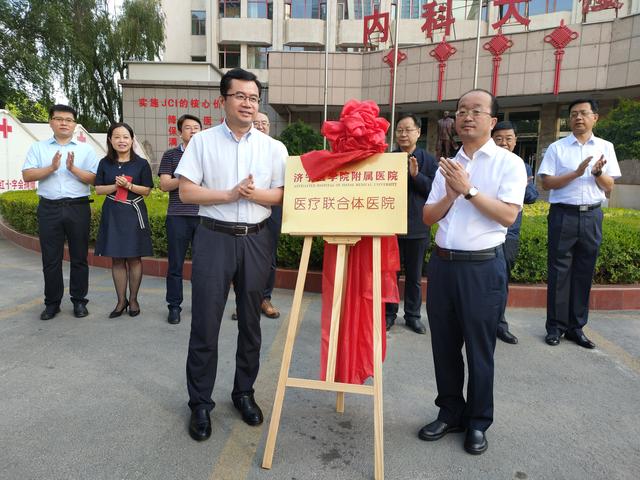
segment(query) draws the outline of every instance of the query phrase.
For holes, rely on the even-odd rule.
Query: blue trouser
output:
[[[548,334],[558,335],[568,331],[581,333],[588,320],[590,290],[602,236],[602,225],[603,213],[600,207],[590,211],[580,212],[575,208],[567,208],[552,203],[548,216],[548,270],[547,293],[547,312],[546,329]]]
[[[199,217],[191,216],[167,215],[166,220],[168,251],[168,270],[166,278],[166,301],[169,307],[180,307],[183,300],[183,267],[187,250],[192,244],[196,228],[199,222]]]
[[[422,296],[421,284],[422,274],[422,269],[426,250],[429,244],[429,237],[410,239],[398,237],[398,242],[401,265],[403,266],[405,274],[404,301],[404,317],[405,321],[411,321],[420,320],[421,316]],[[398,303],[386,303],[385,310],[386,319],[388,324],[395,321],[399,307]]]
[[[496,258],[482,261],[449,261],[438,257],[435,250],[431,257],[428,268],[427,308],[438,393],[435,403],[440,408],[438,419],[452,425],[462,425],[468,428],[485,431],[493,422],[493,397],[494,355],[498,319],[506,297],[506,267],[502,248],[496,248]],[[462,350],[463,343],[465,347],[469,373],[466,401],[463,395],[465,372]]]
[[[275,285],[275,280],[277,264],[277,250],[282,221],[282,206],[272,206],[272,212],[267,221],[267,228],[270,233],[273,243],[272,262],[266,287],[263,294],[263,299],[271,299],[273,289]]]

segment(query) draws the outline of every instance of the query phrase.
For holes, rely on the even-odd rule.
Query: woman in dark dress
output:
[[[102,208],[101,221],[94,254],[112,257],[112,274],[118,301],[115,309],[110,313],[109,318],[119,317],[128,308],[129,315],[133,317],[141,313],[137,297],[142,278],[142,256],[149,256],[153,254],[149,222],[144,197],[149,195],[153,186],[152,173],[148,162],[133,152],[134,132],[127,123],[117,123],[110,127],[107,134],[107,156],[100,161],[96,175],[95,188],[97,194],[107,195]],[[127,299],[127,284],[129,288],[129,298]]]

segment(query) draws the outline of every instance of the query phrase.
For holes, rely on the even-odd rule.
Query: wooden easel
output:
[[[299,324],[302,299],[313,237],[305,236],[284,349],[282,361],[263,459],[262,468],[271,469],[286,387],[293,387],[337,392],[336,411],[344,413],[344,393],[372,395],[374,399],[374,446],[375,480],[384,479],[383,436],[382,354],[381,269],[381,237],[373,236],[373,322],[374,368],[373,385],[358,385],[335,382],[336,357],[341,313],[343,309],[346,284],[349,248],[360,240],[360,236],[324,236],[326,242],[337,245],[336,266],[326,376],[326,381],[288,377],[297,329]]]

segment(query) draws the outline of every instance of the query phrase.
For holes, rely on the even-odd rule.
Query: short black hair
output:
[[[258,88],[259,94],[261,97],[262,86],[258,79],[256,75],[250,72],[240,68],[235,68],[228,71],[222,76],[220,83],[220,92],[222,96],[225,96],[230,88],[231,82],[234,79],[245,81],[253,81]]]
[[[501,121],[496,124],[492,132],[492,136],[495,132],[502,130],[513,130],[515,135],[517,136],[517,129],[515,124],[510,121]]]
[[[182,132],[182,126],[185,120],[191,120],[196,121],[199,125],[201,130],[202,128],[202,124],[200,119],[196,116],[189,114],[185,114],[181,116],[180,116],[178,120],[177,121],[177,127],[178,131]]]
[[[496,117],[498,113],[499,109],[499,105],[496,97],[492,93],[487,90],[479,88],[475,88],[466,92],[458,98],[456,105],[456,110],[458,110],[459,104],[460,99],[470,93],[477,92],[481,92],[485,93],[489,95],[491,99],[491,113],[490,111],[492,117]]]
[[[407,118],[411,118],[417,128],[421,129],[421,121],[415,114],[411,113],[404,113],[399,116],[399,117],[396,123],[396,128],[400,121],[401,121]]]
[[[111,125],[108,130],[107,135],[107,153],[106,157],[110,163],[115,164],[118,162],[118,155],[111,143],[111,139],[113,135],[114,130],[120,127],[125,128],[129,133],[132,139],[136,138],[135,137],[134,132],[131,126],[126,123],[122,122],[118,122]],[[135,159],[134,158],[133,146],[132,144],[131,153],[131,160]]]
[[[67,105],[61,104],[55,104],[49,108],[48,114],[50,120],[53,116],[55,111],[56,112],[65,112],[73,114],[74,120],[77,118],[77,113],[75,109]]]
[[[592,112],[594,113],[598,113],[598,110],[599,106],[597,101],[593,99],[589,98],[585,98],[587,99],[577,99],[573,101],[569,104],[568,111],[570,113],[572,108],[577,104],[588,103],[590,104]]]

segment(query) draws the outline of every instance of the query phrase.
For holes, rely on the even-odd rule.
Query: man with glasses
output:
[[[187,251],[193,240],[199,221],[198,213],[199,205],[183,203],[179,197],[179,179],[175,177],[174,173],[189,142],[194,135],[202,130],[202,125],[200,119],[194,115],[184,114],[177,120],[177,127],[182,143],[177,147],[164,152],[158,171],[160,179],[160,189],[169,193],[169,202],[166,217],[166,222],[168,253],[168,270],[166,280],[166,300],[169,312],[167,319],[169,324],[179,324],[181,320],[181,304],[183,300],[183,267]]]
[[[592,131],[598,119],[598,103],[591,99],[577,99],[569,105],[569,118],[572,134],[551,144],[545,154],[538,171],[544,190],[550,190],[549,201],[551,205],[548,216],[548,261],[546,343],[552,346],[558,345],[562,335],[584,348],[592,349],[596,346],[584,334],[583,329],[587,322],[590,290],[602,236],[603,213],[600,206],[614,187],[614,179],[621,176],[613,144],[594,136]]]
[[[187,363],[187,383],[191,413],[189,432],[193,440],[207,440],[211,434],[210,412],[215,406],[212,397],[218,362],[218,336],[231,282],[234,286],[238,318],[238,334],[235,376],[231,400],[246,424],[254,426],[263,423],[263,415],[254,398],[254,384],[258,373],[261,341],[260,307],[271,264],[273,246],[271,236],[266,226],[272,205],[282,204],[285,164],[287,153],[281,144],[253,128],[253,122],[259,105],[262,86],[253,73],[240,69],[232,69],[223,76],[220,83],[221,100],[225,113],[225,122],[192,137],[174,174],[179,177],[179,191],[182,202],[199,204],[200,224],[196,230],[192,274],[192,320]]]
[[[485,432],[493,422],[493,395],[494,355],[498,319],[506,301],[507,279],[503,248],[507,227],[513,223],[521,209],[527,180],[525,168],[521,159],[506,149],[498,147],[490,136],[497,121],[498,106],[495,97],[488,91],[478,89],[465,93],[458,101],[456,116],[456,130],[462,141],[462,147],[453,159],[442,158],[422,217],[427,225],[439,224],[435,240],[436,244],[428,265],[427,309],[438,394],[435,402],[439,409],[438,418],[419,430],[419,438],[426,441],[438,440],[448,433],[467,430],[463,448],[470,454],[482,454],[488,447]],[[463,394],[465,374],[461,349],[464,343],[469,374],[466,400]]]
[[[398,242],[401,262],[405,275],[404,302],[404,317],[407,327],[419,334],[426,334],[426,329],[421,320],[422,293],[421,288],[421,275],[424,258],[430,239],[430,229],[422,220],[422,210],[431,189],[432,182],[438,167],[435,158],[422,149],[417,148],[417,142],[421,132],[421,122],[415,115],[408,113],[401,116],[396,125],[396,140],[399,150],[408,154],[408,169],[407,234],[398,236]],[[387,303],[385,308],[386,318],[386,330],[390,330],[396,319],[399,307],[397,303]]]
[[[522,219],[522,211],[520,211],[514,223],[508,228],[504,244],[503,243],[507,272],[507,286],[511,276],[511,272],[518,256],[519,248],[519,238]],[[513,152],[517,142],[517,130],[515,125],[509,121],[497,122],[491,137],[498,146]],[[508,323],[505,318],[506,302],[498,321],[497,337],[504,342],[510,344],[518,344],[518,338],[510,332]],[[535,202],[539,195],[533,180],[533,174],[531,168],[527,163],[523,162],[527,173],[527,186],[525,191],[524,204],[531,204]]]
[[[39,197],[37,213],[44,278],[45,307],[40,316],[40,320],[50,320],[59,313],[64,290],[62,267],[65,238],[68,244],[70,263],[70,281],[69,290],[75,318],[88,316],[87,299],[89,270],[87,261],[91,213],[89,204],[90,186],[94,183],[98,162],[95,151],[85,143],[75,141],[73,137],[76,125],[76,110],[66,105],[54,105],[49,110],[49,124],[53,132],[53,137],[36,143],[30,148],[23,166],[22,175],[25,182],[38,181],[37,193]]]

